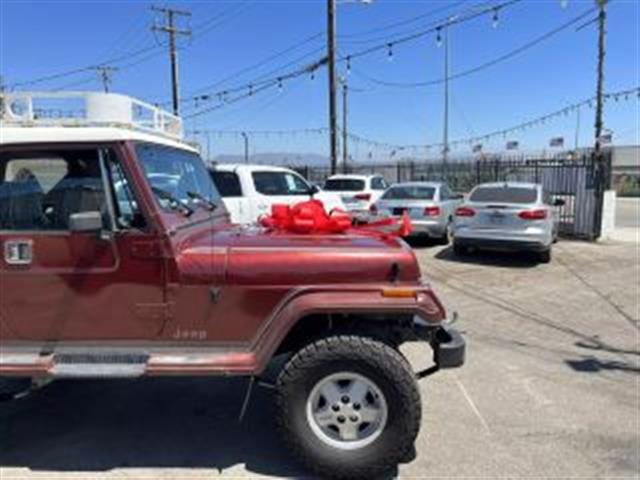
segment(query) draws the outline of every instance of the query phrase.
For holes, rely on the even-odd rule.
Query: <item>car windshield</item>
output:
[[[201,158],[195,153],[155,144],[138,143],[136,147],[137,156],[144,169],[147,178],[160,205],[164,208],[171,208],[172,198],[194,209],[203,199],[216,204],[220,204],[220,197],[209,175]]]
[[[328,179],[325,184],[323,189],[327,191],[361,191],[365,189],[365,181],[358,179]]]
[[[520,204],[534,203],[537,199],[537,189],[529,187],[515,187],[506,185],[504,186],[480,187],[473,191],[469,198],[470,201],[475,202],[513,203]]]
[[[435,187],[417,186],[395,186],[388,189],[381,198],[388,200],[433,200],[435,193]]]
[[[256,191],[264,195],[273,196],[302,195],[309,195],[311,191],[311,187],[300,177],[292,172],[282,171],[255,171],[252,175]]]

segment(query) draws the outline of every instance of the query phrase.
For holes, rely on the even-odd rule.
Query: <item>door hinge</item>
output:
[[[217,303],[219,299],[221,292],[222,288],[220,287],[211,287],[209,291],[210,293],[211,300],[213,303]]]

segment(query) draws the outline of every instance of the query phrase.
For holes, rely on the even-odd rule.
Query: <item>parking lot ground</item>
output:
[[[468,361],[462,369],[440,372],[421,381],[425,412],[415,458],[399,468],[402,478],[612,478],[638,478],[640,467],[640,431],[639,244],[562,242],[555,245],[553,263],[541,266],[523,255],[478,254],[458,260],[448,247],[415,248],[424,272],[447,306],[459,313],[458,327],[468,339]],[[0,405],[0,476],[2,480],[37,478],[87,478],[170,479],[223,477],[300,476],[306,473],[288,459],[275,434],[270,390],[257,389],[244,424],[237,424],[244,379],[147,379],[139,381],[60,382],[16,403]],[[417,368],[428,363],[430,354],[424,346],[410,345],[404,350]]]

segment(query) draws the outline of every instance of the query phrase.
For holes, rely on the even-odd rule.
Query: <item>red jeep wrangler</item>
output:
[[[421,401],[416,380],[440,368],[457,367],[464,363],[465,340],[446,326],[445,310],[421,275],[413,251],[400,239],[360,234],[303,235],[232,225],[197,150],[182,140],[180,119],[141,102],[115,94],[44,95],[13,93],[2,96],[0,143],[0,392],[9,397],[59,378],[112,378],[169,375],[246,375],[250,385],[263,374],[274,357],[285,359],[276,379],[278,419],[286,443],[299,458],[321,475],[370,478],[393,467],[410,453],[421,423]],[[433,366],[416,375],[398,348],[405,341],[423,341],[433,352]],[[64,100],[79,103],[79,109],[69,111],[54,107]]]

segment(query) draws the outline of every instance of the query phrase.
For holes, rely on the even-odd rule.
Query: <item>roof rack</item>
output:
[[[177,140],[183,140],[184,133],[182,119],[155,106],[121,94],[97,92],[5,92],[0,94],[0,126],[23,127],[110,127],[134,129],[171,138]]]

